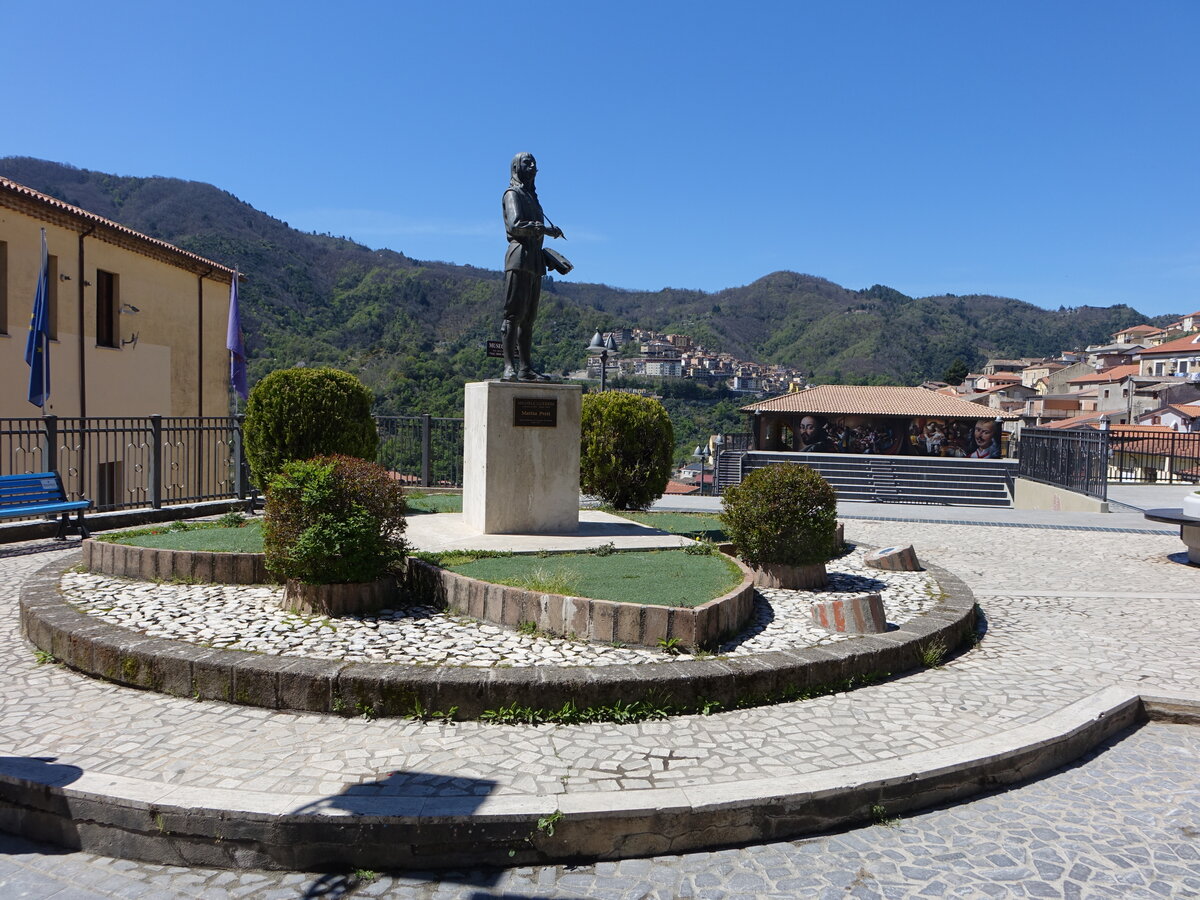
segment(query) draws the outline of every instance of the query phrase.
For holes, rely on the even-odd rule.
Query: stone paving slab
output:
[[[470,723],[438,724],[326,720],[302,714],[277,713],[155,696],[84,679],[56,666],[39,666],[15,629],[15,595],[21,580],[45,562],[45,553],[6,556],[0,563],[0,649],[11,662],[0,683],[0,729],[10,755],[49,757],[81,769],[184,786],[338,795],[357,785],[380,782],[410,797],[418,788],[441,797],[546,796],[598,791],[719,785],[891,759],[923,750],[952,747],[1036,722],[1108,685],[1151,683],[1166,693],[1199,689],[1200,570],[1178,563],[1177,539],[1161,535],[857,521],[848,528],[848,538],[876,545],[913,542],[920,556],[960,574],[979,598],[990,627],[980,647],[939,668],[854,692],[796,704],[625,726],[507,728]]]
[[[603,898],[641,900],[826,897],[889,898],[954,896],[958,897],[1149,898],[1200,896],[1200,854],[1193,834],[1200,815],[1200,728],[1153,723],[1098,747],[1078,763],[1043,779],[951,806],[800,841],[770,842],[740,848],[586,864],[516,866],[494,871],[473,866],[449,872],[268,872],[159,865],[68,851],[0,833],[0,897],[115,900],[144,897],[160,900],[228,900],[245,897],[285,900],[320,897],[370,897],[385,900],[485,900],[489,898]]]

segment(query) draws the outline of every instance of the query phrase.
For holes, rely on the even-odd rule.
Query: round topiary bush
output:
[[[267,570],[278,577],[308,584],[335,584],[369,582],[387,575],[404,557],[406,548],[401,536],[405,528],[406,502],[401,484],[377,464],[348,456],[327,456],[288,462],[270,483],[262,536]]]
[[[581,489],[617,509],[645,509],[662,495],[670,476],[674,446],[673,428],[666,410],[657,400],[623,392],[608,391],[584,396],[582,401],[580,477]]]
[[[259,381],[248,397],[244,427],[245,455],[256,484],[265,489],[287,461],[323,455],[338,454],[373,460],[378,442],[377,428],[371,415],[372,393],[353,375],[330,368],[293,368],[275,371]]]
[[[810,467],[793,464],[776,464],[752,471],[740,483],[724,490],[722,521],[725,532],[736,547],[741,558],[754,568],[819,566],[823,577],[824,563],[835,553],[836,517],[836,496],[832,487]]]

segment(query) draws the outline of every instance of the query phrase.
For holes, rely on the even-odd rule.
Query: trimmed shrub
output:
[[[336,454],[374,460],[378,439],[376,425],[371,416],[372,394],[355,376],[332,368],[292,368],[272,372],[256,384],[248,399],[244,428],[245,454],[256,484],[265,489],[287,461]]]
[[[836,496],[832,487],[816,472],[807,466],[792,464],[775,464],[750,472],[740,484],[727,488],[722,495],[724,508],[721,518],[727,536],[736,545],[739,555],[751,566],[776,564],[795,566],[823,564],[836,552]]]
[[[376,463],[345,456],[330,456],[287,462],[268,487],[263,536],[266,568],[280,579],[294,579],[307,584],[335,584],[373,581],[390,572],[404,557],[406,548],[401,536],[405,528],[406,502],[401,484]]]
[[[661,497],[670,476],[674,446],[673,428],[665,408],[656,400],[623,392],[610,391],[584,396],[582,401],[580,479],[582,492],[599,498],[616,509],[644,509]]]

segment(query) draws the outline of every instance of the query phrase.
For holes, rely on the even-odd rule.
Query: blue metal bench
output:
[[[60,476],[56,471],[29,474],[0,476],[0,518],[13,518],[62,513],[56,537],[65,540],[72,510],[77,513],[76,528],[82,538],[90,537],[84,519],[84,511],[92,507],[92,500],[68,501]]]

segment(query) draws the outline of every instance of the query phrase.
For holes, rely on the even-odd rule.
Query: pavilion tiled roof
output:
[[[205,274],[221,275],[230,280],[236,270],[164,241],[141,233],[121,224],[62,201],[0,175],[0,206],[11,206],[18,209],[36,209],[45,220],[77,230],[91,228],[93,237],[152,257],[159,258],[193,271],[210,270]]]
[[[779,412],[810,413],[823,416],[838,415],[859,415],[991,419],[997,418],[1016,419],[1015,415],[1007,414],[937,392],[930,391],[919,387],[823,385],[766,399],[740,408],[744,412]]]

